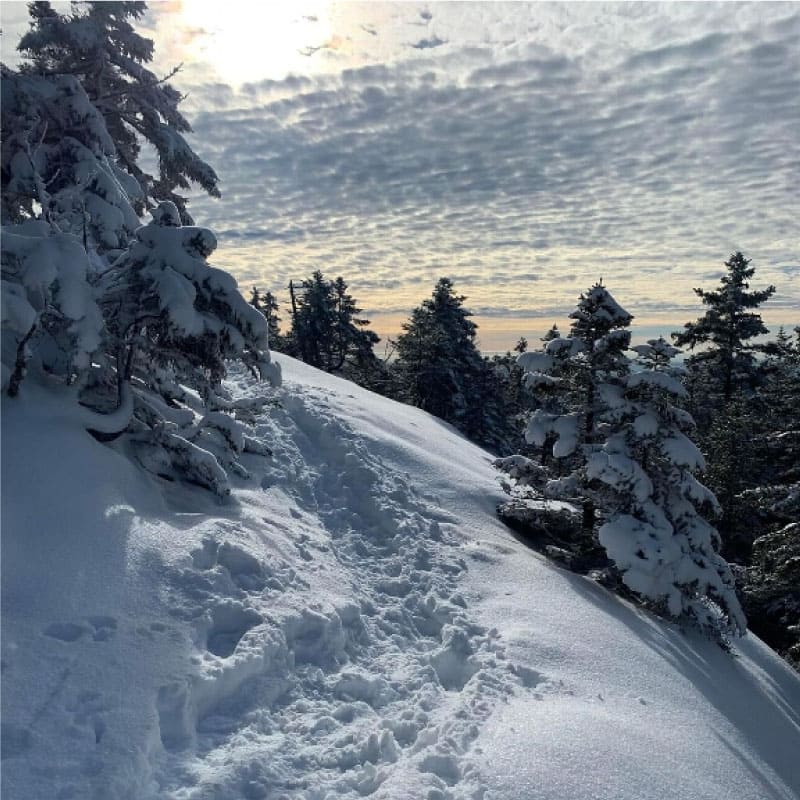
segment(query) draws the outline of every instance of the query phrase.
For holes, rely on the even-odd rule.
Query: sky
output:
[[[380,335],[394,334],[442,275],[450,276],[476,317],[484,350],[507,350],[521,334],[533,339],[556,321],[563,327],[581,292],[600,279],[634,317],[634,339],[675,328],[703,313],[692,287],[714,288],[732,251],[741,250],[756,266],[755,288],[774,283],[778,292],[762,309],[769,326],[800,324],[800,205],[797,186],[800,169],[800,3],[378,3],[167,0],[152,4],[138,30],[155,41],[157,73],[184,64],[172,83],[188,95],[182,106],[194,126],[193,147],[219,172],[222,200],[196,195],[190,208],[197,222],[214,230],[220,242],[215,263],[232,271],[244,288],[257,284],[287,301],[287,286],[319,268],[327,277],[343,276]],[[25,4],[3,3],[3,58],[25,25]]]

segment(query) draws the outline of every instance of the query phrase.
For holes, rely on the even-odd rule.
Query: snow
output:
[[[439,420],[278,355],[284,380],[277,403],[255,414],[255,434],[275,455],[241,455],[251,479],[232,478],[232,498],[224,507],[200,489],[157,482],[116,450],[84,434],[74,401],[23,382],[20,398],[3,401],[2,545],[3,791],[10,797],[196,800],[377,798],[635,800],[791,800],[800,794],[800,679],[753,635],[735,642],[732,653],[631,606],[585,578],[560,570],[521,545],[494,515],[503,497],[489,456]],[[228,385],[236,402],[264,392],[259,385],[237,374]]]
[[[682,433],[675,431],[661,442],[661,449],[665,457],[677,465],[686,467],[691,470],[698,470],[703,471],[705,468],[705,461],[702,455],[694,443]]]
[[[635,372],[628,376],[627,383],[628,387],[633,388],[644,384],[654,386],[664,390],[678,397],[687,397],[687,391],[681,382],[674,377],[664,372],[652,371],[645,371],[641,372]]]

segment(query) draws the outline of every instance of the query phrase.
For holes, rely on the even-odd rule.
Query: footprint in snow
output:
[[[113,637],[117,630],[118,624],[116,619],[110,616],[98,615],[88,617],[87,620],[94,630],[92,637],[95,641],[105,641]]]
[[[546,680],[545,676],[533,669],[520,665],[510,664],[508,668],[510,672],[518,677],[525,688],[535,688]]]
[[[67,622],[64,623],[56,622],[49,625],[43,632],[46,636],[68,643],[76,642],[90,631],[86,626]]]
[[[227,658],[232,655],[241,640],[248,631],[263,621],[262,617],[254,611],[234,602],[228,602],[212,608],[210,612],[211,624],[206,637],[206,649],[211,653],[222,658]]]
[[[75,698],[65,705],[66,710],[71,713],[72,722],[76,729],[83,731],[88,731],[93,735],[96,745],[100,743],[106,731],[106,723],[103,718],[105,714],[109,709],[101,694],[97,691],[87,690],[78,693]]]
[[[86,623],[60,622],[52,623],[44,629],[43,634],[49,637],[67,643],[72,643],[81,639],[85,636],[90,636],[95,641],[106,641],[114,636],[118,626],[116,618],[108,616],[99,615],[86,617]]]
[[[449,755],[435,753],[425,757],[420,763],[419,768],[421,772],[430,773],[435,775],[445,782],[448,786],[453,786],[461,780],[462,775],[461,770],[455,758]]]

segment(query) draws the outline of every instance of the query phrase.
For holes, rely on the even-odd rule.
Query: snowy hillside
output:
[[[752,635],[736,643],[734,654],[646,615],[585,579],[557,569],[518,543],[493,514],[501,495],[490,457],[434,418],[278,355],[285,376],[279,404],[261,416],[256,433],[275,452],[272,458],[244,455],[255,481],[241,481],[229,506],[216,505],[209,493],[176,485],[160,486],[120,454],[88,437],[77,424],[71,399],[40,395],[26,382],[19,400],[3,400],[2,685],[2,795],[9,800],[153,798],[224,800],[357,798],[616,800],[792,800],[800,796],[800,679]],[[235,391],[254,394],[261,389],[240,378]]]

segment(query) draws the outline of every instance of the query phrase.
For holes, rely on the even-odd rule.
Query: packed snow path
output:
[[[544,798],[794,799],[800,790],[795,758],[800,742],[800,680],[755,639],[742,642],[735,657],[638,612],[584,579],[553,568],[515,542],[493,515],[499,494],[489,457],[437,420],[282,357],[286,384],[258,424],[257,434],[275,451],[271,460],[252,456],[246,466],[257,479],[240,483],[231,506],[218,507],[204,492],[168,487],[166,505],[151,481],[118,455],[70,427],[62,405],[41,401],[38,413],[18,405],[4,409],[3,672],[3,796],[24,798],[323,799],[363,797],[442,800]],[[246,380],[237,380],[237,393],[260,391]]]
[[[163,686],[159,694],[160,733],[167,756],[160,770],[163,790],[177,797],[212,797],[218,787],[237,787],[245,797],[281,796],[291,792],[313,798],[371,795],[384,784],[398,795],[425,797],[434,789],[444,796],[483,797],[487,789],[469,752],[483,722],[499,698],[539,682],[529,671],[518,672],[505,658],[497,633],[479,625],[459,590],[459,577],[467,568],[452,526],[457,520],[414,488],[410,474],[399,474],[329,407],[328,390],[289,386],[257,433],[272,445],[276,456],[265,468],[261,493],[239,495],[243,512],[239,521],[207,520],[196,533],[203,543],[191,553],[191,565],[169,570],[169,605],[181,619],[197,621],[195,644],[202,678]],[[252,555],[266,545],[272,553],[267,562]]]

